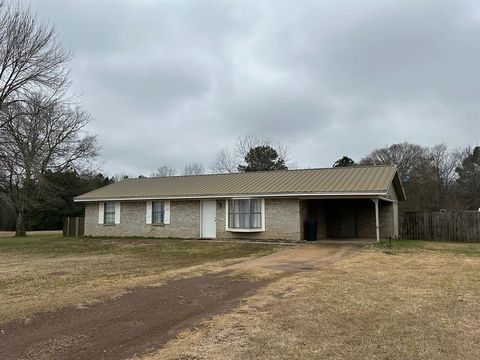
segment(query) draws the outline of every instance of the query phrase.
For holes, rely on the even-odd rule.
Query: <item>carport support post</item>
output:
[[[379,199],[372,199],[372,200],[375,204],[375,213],[376,231],[376,241],[379,242],[380,240],[379,223]]]

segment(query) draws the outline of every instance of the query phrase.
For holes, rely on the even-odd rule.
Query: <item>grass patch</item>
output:
[[[67,238],[59,236],[43,236],[39,237],[13,238],[0,238],[0,252],[45,256],[50,257],[84,255],[136,255],[154,258],[163,261],[170,259],[177,261],[185,261],[190,264],[195,261],[236,258],[255,255],[269,254],[273,249],[282,247],[275,244],[263,244],[232,242],[222,242],[196,241],[173,239],[131,238],[91,238],[87,237],[77,238]]]
[[[370,247],[359,253],[313,273],[302,273],[284,278],[265,288],[231,313],[218,316],[197,329],[185,332],[156,354],[144,357],[144,359],[293,359],[446,359],[478,359],[480,355],[480,311],[480,259],[478,255],[480,244],[453,244],[413,241],[395,241],[392,246],[396,257],[385,252],[385,244]]]
[[[66,238],[59,236],[42,236],[22,238],[0,238],[0,322],[23,316],[28,316],[37,311],[52,309],[62,306],[87,302],[106,296],[114,296],[131,287],[154,285],[173,277],[194,275],[209,271],[216,271],[224,265],[236,262],[241,259],[269,254],[283,247],[276,244],[261,244],[225,242],[192,241],[153,239],[116,239]]]
[[[480,257],[480,244],[474,243],[463,243],[441,242],[414,240],[391,240],[393,241],[384,240],[377,244],[372,245],[379,249],[386,251],[406,253],[406,252],[415,253],[422,251],[434,252],[448,254],[471,256],[476,257]]]

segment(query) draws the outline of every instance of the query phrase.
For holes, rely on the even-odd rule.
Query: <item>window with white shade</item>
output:
[[[161,201],[146,201],[146,224],[155,225],[165,225],[170,224],[170,201],[166,200]]]
[[[104,205],[104,224],[111,225],[115,224],[115,209],[116,207],[114,202],[105,202]]]
[[[230,199],[228,202],[228,230],[263,230],[264,226],[264,212],[263,199]]]
[[[152,224],[164,224],[165,222],[165,203],[162,201],[153,201],[152,204]]]

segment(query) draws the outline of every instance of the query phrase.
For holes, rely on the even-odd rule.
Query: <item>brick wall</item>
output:
[[[375,217],[375,208],[374,203],[370,200],[367,202],[362,202],[360,206],[357,209],[357,235],[361,238],[376,238]],[[380,238],[387,238],[395,235],[394,226],[394,208],[393,203],[379,200],[379,216]]]
[[[171,201],[170,210],[170,224],[164,225],[152,225],[146,224],[146,202],[122,202],[120,224],[112,225],[98,224],[98,203],[87,203],[85,207],[85,236],[137,236],[160,237],[193,238],[200,238],[200,201]],[[299,241],[300,235],[299,199],[265,199],[265,232],[253,233],[246,233],[228,232],[225,228],[225,200],[218,200],[216,212],[217,218],[217,239],[224,239],[280,240],[293,241]]]
[[[394,228],[394,206],[392,202],[388,202],[380,201],[379,204],[379,209],[380,231],[380,237],[383,238],[395,237],[396,232]]]
[[[87,203],[85,207],[85,235],[92,236],[135,236],[158,237],[195,238],[199,238],[200,220],[200,214],[199,201],[171,201],[170,206],[170,224],[162,225],[154,225],[146,224],[146,202],[121,202],[121,215],[120,224],[112,225],[108,225],[98,224],[98,203]]]
[[[308,219],[307,204],[307,200],[301,200],[299,201],[300,215],[300,237],[301,239],[305,239],[305,235],[304,222]]]
[[[265,199],[265,231],[249,233],[235,232],[226,231],[226,219],[225,200],[221,200],[217,201],[217,238],[230,239],[271,240],[297,241],[301,240],[300,212],[299,199]]]

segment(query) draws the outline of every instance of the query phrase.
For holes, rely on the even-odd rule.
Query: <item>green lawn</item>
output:
[[[100,297],[117,295],[128,288],[157,284],[173,277],[194,275],[209,271],[216,271],[223,265],[239,261],[243,258],[265,255],[280,249],[282,245],[227,242],[194,241],[134,238],[126,239],[65,238],[60,236],[39,236],[23,238],[0,238],[0,316],[0,322],[22,316],[28,316],[36,311],[51,309],[66,305],[92,301]]]

